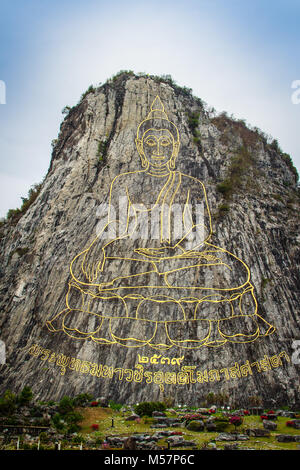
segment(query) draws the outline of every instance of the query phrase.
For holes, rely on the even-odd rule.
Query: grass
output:
[[[104,439],[107,435],[129,436],[135,433],[154,433],[160,430],[149,428],[153,421],[148,418],[141,418],[140,422],[134,421],[126,421],[126,417],[131,413],[127,412],[115,411],[109,408],[78,408],[78,411],[85,417],[80,424],[82,428],[81,434],[87,438],[88,435]],[[277,431],[270,431],[270,437],[251,437],[246,441],[238,441],[238,449],[272,450],[297,450],[300,442],[283,443],[277,442],[276,435],[281,434],[300,435],[300,431],[288,426],[287,428],[286,423],[289,419],[284,417],[277,417]],[[226,442],[222,441],[217,441],[218,432],[194,432],[181,427],[169,427],[162,430],[182,431],[184,439],[193,441],[198,445],[194,449],[199,449],[208,442],[215,442],[218,449],[223,449]],[[259,416],[246,416],[241,426],[236,431],[241,434],[245,433],[248,428],[263,428],[261,420]],[[167,447],[166,439],[162,439],[156,443],[163,448]],[[234,431],[234,426],[229,424],[225,432],[230,432]],[[92,429],[92,424],[98,424],[99,430],[94,432]],[[112,428],[112,418],[114,426]]]

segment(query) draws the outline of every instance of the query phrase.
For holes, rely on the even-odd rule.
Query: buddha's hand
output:
[[[185,253],[183,249],[177,245],[178,246],[172,247],[172,246],[156,248],[141,248],[135,249],[135,252],[152,259],[155,258],[160,260],[165,259],[182,257]]]
[[[104,257],[104,253],[97,243],[94,243],[86,252],[83,258],[82,265],[82,270],[86,278],[89,282],[93,282],[97,278],[100,271],[102,270]]]

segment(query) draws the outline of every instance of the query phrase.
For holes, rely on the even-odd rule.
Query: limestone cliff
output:
[[[299,195],[295,170],[288,156],[281,151],[274,140],[271,144],[259,129],[249,129],[244,122],[229,118],[226,114],[215,116],[188,89],[178,87],[169,79],[121,73],[103,85],[84,94],[79,103],[68,111],[54,145],[50,167],[34,201],[26,209],[10,217],[1,227],[1,298],[0,337],[6,346],[6,364],[1,366],[1,391],[8,388],[18,391],[27,383],[41,399],[53,399],[83,392],[131,403],[171,396],[178,402],[197,403],[210,392],[224,392],[234,401],[247,404],[250,396],[260,396],[266,404],[299,404],[299,367],[296,363],[293,342],[299,338],[300,252]],[[174,173],[188,175],[182,185],[187,194],[194,180],[204,183],[212,221],[211,243],[233,254],[248,266],[258,313],[267,326],[259,337],[249,330],[249,341],[237,341],[239,330],[226,332],[220,326],[225,344],[203,341],[200,333],[188,330],[197,326],[195,309],[188,319],[187,309],[183,317],[191,323],[174,323],[173,328],[185,328],[191,342],[200,339],[195,348],[187,347],[185,333],[170,333],[169,346],[161,348],[142,342],[142,323],[124,321],[121,305],[116,305],[112,320],[106,318],[107,332],[127,341],[99,340],[100,335],[77,334],[80,329],[73,325],[80,306],[80,299],[74,301],[73,316],[64,319],[66,329],[47,327],[46,323],[66,308],[66,295],[71,286],[70,262],[89,247],[97,235],[104,202],[108,204],[111,183],[117,175],[141,170],[141,162],[135,142],[137,127],[146,117],[156,96],[159,96],[170,121],[176,124],[181,142]],[[132,184],[134,196],[157,193],[156,182],[138,177]],[[91,315],[82,316],[81,322],[92,322],[91,331],[97,331],[101,310],[90,306]],[[212,275],[203,274],[207,288],[221,287],[224,280],[220,271]],[[156,304],[147,305],[147,328],[156,314]],[[174,305],[164,304],[164,315],[172,315]],[[238,283],[240,274],[230,268],[232,282]],[[121,262],[110,269],[121,273],[125,266]],[[138,301],[144,293],[140,290],[130,299]],[[207,327],[215,327],[218,318],[214,317]],[[114,298],[123,303],[123,297],[118,293]],[[163,344],[165,339],[161,336],[155,344]],[[193,304],[190,296],[186,303]],[[141,341],[139,348],[134,340]],[[199,282],[193,278],[187,282]]]

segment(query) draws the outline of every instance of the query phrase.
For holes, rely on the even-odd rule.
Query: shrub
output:
[[[4,416],[13,414],[16,408],[16,405],[17,399],[16,395],[9,390],[6,390],[6,391],[0,400],[0,415],[4,415]]]
[[[99,161],[103,161],[106,157],[108,148],[108,139],[104,140],[102,140],[98,142],[97,155]]]
[[[291,420],[286,422],[286,426],[290,427],[294,427],[294,422]]]
[[[95,93],[96,90],[93,85],[90,85],[86,91],[81,95],[81,100],[79,101],[81,101],[90,93]]]
[[[241,425],[243,421],[243,420],[241,416],[231,416],[229,420],[230,424],[232,424],[236,427],[235,428]]]
[[[229,422],[229,420],[225,421],[215,421],[214,423],[216,427],[216,431],[219,432],[223,432],[227,429]]]
[[[26,405],[30,403],[33,397],[33,394],[31,388],[28,386],[24,386],[23,390],[22,390],[17,399],[18,403],[22,406]]]
[[[260,416],[261,420],[273,420],[277,419],[277,417],[273,410],[269,411]]]
[[[39,434],[39,438],[40,442],[47,443],[49,441],[49,437],[46,432],[42,432]]]
[[[24,197],[20,198],[22,199],[22,204],[21,208],[14,209],[10,209],[7,214],[7,219],[9,219],[16,222],[26,212],[36,199],[39,194],[41,190],[42,184],[40,183],[41,184],[36,184],[31,187],[28,193],[28,196],[24,198]]]
[[[83,420],[83,416],[78,412],[77,411],[73,411],[68,413],[64,416],[65,421],[69,424],[76,424],[81,421]]]
[[[113,401],[109,401],[109,406],[112,410],[117,411],[119,411],[123,406],[122,404],[116,403]]]
[[[204,425],[203,421],[197,420],[191,420],[186,427],[188,430],[196,432],[200,432],[204,430]]]
[[[135,406],[135,412],[140,416],[147,416],[151,417],[153,412],[156,411],[164,411],[166,410],[166,406],[164,403],[160,402],[143,402]]]
[[[86,393],[83,393],[76,396],[73,401],[74,406],[79,406],[83,407],[87,405],[93,398],[90,394]]]
[[[65,396],[60,400],[58,408],[59,412],[59,413],[63,415],[68,413],[74,410],[74,404],[73,400],[69,397],[67,396]]]
[[[72,443],[75,444],[80,444],[85,442],[85,438],[81,435],[77,435],[72,438]]]
[[[52,418],[52,422],[57,431],[63,431],[65,426],[65,424],[62,416],[58,413],[56,413]]]

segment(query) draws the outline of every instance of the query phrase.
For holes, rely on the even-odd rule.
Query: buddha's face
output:
[[[166,129],[149,129],[144,135],[142,141],[142,151],[145,158],[151,166],[158,167],[166,166],[174,154],[175,150],[175,145],[174,138],[170,131]]]

